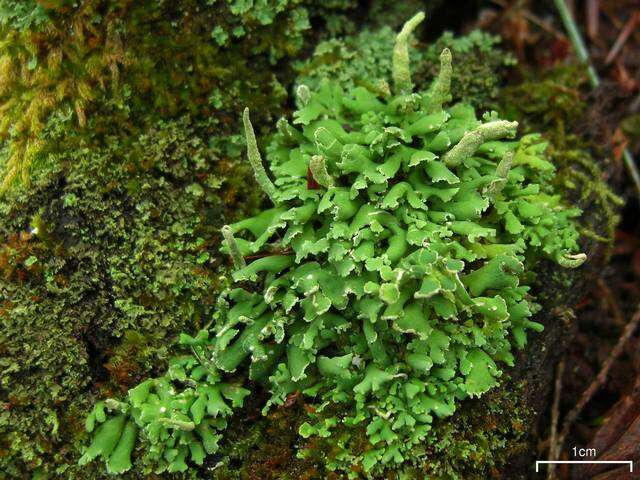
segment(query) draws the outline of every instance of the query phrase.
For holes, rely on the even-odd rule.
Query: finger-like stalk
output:
[[[326,168],[326,163],[324,155],[312,155],[309,166],[314,179],[319,184],[326,188],[330,188],[334,186],[333,178],[331,177]]]
[[[463,138],[442,158],[448,167],[455,167],[474,154],[479,147],[486,141],[494,140],[514,135],[518,126],[518,122],[513,122],[501,120],[497,120],[480,125],[473,130],[464,134]]]
[[[440,59],[440,71],[433,85],[429,101],[429,111],[437,111],[441,109],[443,104],[449,101],[451,97],[450,94],[451,79],[452,73],[452,57],[450,49],[446,48],[441,52]]]
[[[503,189],[507,182],[508,175],[512,165],[514,156],[514,152],[508,150],[504,155],[497,166],[495,174],[498,178],[489,184],[486,191],[487,195],[490,199],[494,199]]]
[[[424,12],[419,12],[404,24],[403,28],[397,36],[393,52],[393,59],[392,74],[396,93],[402,93],[406,94],[411,92],[413,88],[411,80],[409,61],[408,42],[408,38],[418,24],[424,20],[425,16]]]
[[[567,268],[576,268],[582,265],[586,261],[587,257],[585,253],[580,253],[578,254],[565,254],[557,256],[557,261],[560,266]]]
[[[274,204],[277,203],[275,197],[277,190],[275,186],[269,178],[262,163],[262,159],[258,149],[255,134],[249,116],[249,109],[245,108],[243,115],[243,120],[247,145],[247,152],[248,158],[253,169],[256,181],[269,197]]]
[[[244,268],[246,266],[246,262],[240,251],[238,246],[236,242],[231,228],[227,225],[224,225],[221,230],[226,243],[235,268],[238,269]]]
[[[513,151],[508,151],[502,158],[498,165],[496,169],[496,176],[497,176],[506,180],[511,169],[513,163],[514,153]]]

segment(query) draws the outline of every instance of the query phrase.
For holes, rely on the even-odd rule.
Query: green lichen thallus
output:
[[[564,206],[552,183],[555,167],[545,158],[546,143],[536,134],[516,139],[517,123],[503,120],[493,111],[478,119],[473,107],[462,103],[449,105],[452,57],[448,49],[442,51],[440,72],[427,91],[413,92],[407,46],[409,35],[425,16],[421,12],[404,25],[393,50],[393,93],[374,93],[360,86],[346,92],[329,80],[313,91],[301,86],[292,124],[282,119],[267,152],[268,173],[258,149],[247,109],[243,114],[248,156],[257,183],[269,198],[272,205],[254,217],[223,227],[224,247],[233,260],[235,285],[220,298],[220,310],[211,328],[181,339],[198,354],[174,359],[166,376],[146,381],[130,391],[127,400],[116,405],[99,404],[89,420],[89,429],[102,422],[82,462],[102,456],[113,471],[126,469],[124,450],[131,451],[130,432],[138,429],[163,471],[186,470],[188,460],[201,465],[205,455],[216,452],[229,418],[250,393],[248,380],[271,392],[262,412],[266,413],[301,392],[308,409],[299,433],[304,438],[335,438],[335,450],[325,458],[328,469],[352,473],[357,465],[370,475],[388,468],[399,469],[422,454],[433,439],[434,419],[451,416],[464,398],[481,396],[499,383],[502,365],[514,365],[513,349],[525,346],[527,330],[543,329],[531,317],[538,308],[530,294],[528,268],[534,259],[547,258],[567,267],[578,267],[586,258],[579,253],[574,219],[581,211]],[[126,446],[115,432],[129,426]],[[367,448],[353,447],[365,434]]]

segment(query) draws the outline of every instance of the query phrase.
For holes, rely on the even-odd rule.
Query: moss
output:
[[[158,123],[146,133],[125,141],[113,138],[108,146],[96,149],[89,138],[83,148],[61,154],[53,163],[60,166],[39,174],[29,189],[16,189],[0,203],[3,219],[0,229],[5,240],[0,255],[2,266],[1,296],[3,300],[0,360],[3,366],[0,429],[5,454],[0,461],[0,470],[21,478],[51,455],[55,462],[72,461],[76,450],[68,443],[83,430],[81,412],[96,392],[91,387],[97,382],[103,394],[118,394],[162,366],[167,354],[166,345],[179,330],[201,327],[211,315],[211,292],[217,290],[220,261],[215,253],[221,222],[255,206],[258,197],[240,186],[247,170],[230,164],[224,153],[209,145],[206,132],[212,130],[211,124],[196,125],[187,117],[177,121]]]
[[[327,14],[337,15],[353,7],[353,2],[347,1],[324,6],[309,2],[290,2],[285,0],[273,5],[267,2],[189,0],[182,2],[161,1],[153,2],[90,0],[79,2],[58,1],[22,4],[9,0],[0,1],[0,31],[3,41],[0,45],[0,102],[3,113],[0,130],[5,146],[0,163],[3,169],[3,189],[7,188],[19,177],[28,181],[30,166],[53,147],[44,131],[49,119],[62,113],[73,118],[72,128],[83,130],[90,116],[107,115],[123,126],[130,126],[131,119],[152,109],[159,118],[188,113],[203,115],[214,114],[219,118],[237,115],[237,105],[263,106],[272,104],[274,108],[255,108],[268,118],[286,98],[286,92],[282,83],[290,74],[286,62],[280,63],[277,77],[274,66],[281,60],[299,54],[304,44],[305,34],[310,33],[310,22]],[[106,112],[98,108],[106,98],[114,108]]]
[[[586,99],[588,80],[585,69],[578,66],[564,66],[555,68],[538,75],[528,72],[529,81],[503,89],[498,103],[508,118],[523,118],[522,127],[524,131],[543,131],[551,146],[549,155],[558,169],[556,182],[571,202],[578,205],[590,215],[581,222],[581,234],[594,243],[612,243],[619,218],[618,210],[623,202],[611,189],[607,183],[606,163],[602,159],[606,153],[601,145],[585,131],[583,122],[588,106]]]
[[[520,398],[521,386],[507,392],[500,390],[488,394],[486,398],[466,403],[456,416],[455,421],[442,421],[437,426],[433,446],[428,455],[429,460],[420,467],[406,472],[406,478],[451,479],[483,480],[489,478],[502,478],[501,473],[511,457],[527,448],[527,438],[531,413],[521,406]]]
[[[219,461],[213,460],[211,463],[216,465],[212,478],[216,480],[309,480],[317,478],[328,478],[320,465],[316,465],[312,461],[296,458],[296,452],[299,447],[299,438],[297,432],[303,418],[304,406],[300,398],[294,398],[285,406],[264,417],[260,414],[260,402],[265,399],[257,396],[229,423],[228,432],[221,444]]]

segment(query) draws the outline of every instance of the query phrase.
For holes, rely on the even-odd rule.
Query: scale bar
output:
[[[539,461],[536,460],[535,471],[539,473],[539,465],[542,464],[618,464],[629,465],[630,473],[634,472],[633,471],[633,461],[603,461],[591,460],[593,461],[585,460],[569,460],[547,461]]]

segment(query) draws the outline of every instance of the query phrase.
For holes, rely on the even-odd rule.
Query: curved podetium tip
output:
[[[560,255],[557,260],[559,264],[563,267],[568,268],[576,268],[582,265],[586,261],[587,257],[585,253],[581,253],[577,254],[568,254]]]
[[[446,90],[448,95],[450,87],[452,70],[452,56],[451,52],[448,48],[444,48],[440,55],[440,70],[439,77],[443,77],[446,82],[447,87]]]
[[[425,19],[425,12],[419,12],[404,24],[403,28],[397,36],[393,52],[393,63],[392,72],[396,93],[410,93],[413,87],[410,76],[408,45],[408,37],[419,24]]]
[[[277,190],[275,186],[269,178],[264,168],[259,150],[258,149],[255,134],[249,116],[249,110],[246,106],[243,113],[243,121],[247,145],[247,155],[253,170],[256,181],[269,197],[274,204],[276,203],[275,196]]]
[[[232,230],[228,225],[224,225],[221,230],[226,243],[235,268],[238,269],[244,268],[246,264],[244,257],[243,257],[235,240]]]
[[[316,182],[326,188],[331,188],[334,184],[333,180],[326,168],[325,156],[321,155],[312,155],[309,166],[314,179],[316,180]]]

